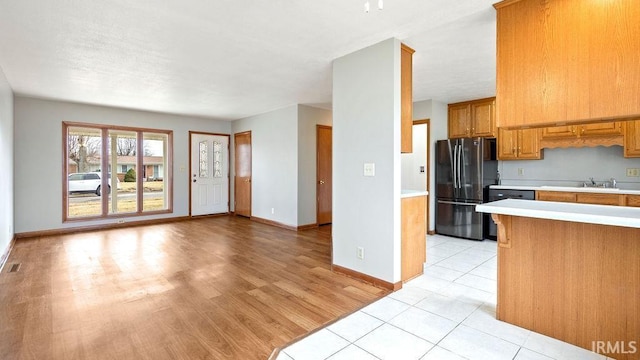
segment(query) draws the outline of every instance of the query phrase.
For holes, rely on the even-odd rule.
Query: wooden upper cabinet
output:
[[[472,129],[471,129],[473,136],[486,137],[496,137],[495,112],[495,98],[492,98],[481,101],[473,102],[471,105]]]
[[[403,44],[401,44],[401,153],[412,153],[412,137],[413,115],[412,77],[412,57],[414,50]]]
[[[597,123],[582,125],[578,127],[578,131],[580,136],[594,136],[623,135],[623,128],[621,122],[600,122],[602,123]]]
[[[497,156],[499,160],[513,160],[517,159],[517,142],[518,130],[506,130],[501,128],[498,132],[497,143]]]
[[[542,159],[542,152],[539,141],[540,137],[540,133],[539,129],[523,129],[519,130],[518,147],[518,155],[519,159],[528,159],[533,160]]]
[[[526,129],[516,130],[498,129],[498,160],[541,160],[544,154],[540,148],[540,129]]]
[[[621,122],[603,122],[599,123],[595,123],[582,125],[556,126],[543,128],[541,139],[559,139],[566,138],[587,137],[610,136],[619,136],[623,135],[623,127]]]
[[[554,1],[526,0],[507,0],[495,5],[497,12],[497,38],[496,121],[498,127],[512,127],[553,125],[559,123],[576,123],[594,119],[608,119],[625,118],[640,115],[640,40],[640,7],[637,0],[595,1],[574,0]]]
[[[498,160],[537,160],[543,158],[543,153],[540,148],[539,137],[539,129],[506,130],[500,127],[497,139],[498,155]]]
[[[629,121],[625,122],[624,153],[624,157],[640,157],[640,120],[636,120],[634,121]]]
[[[470,105],[466,103],[462,104],[453,104],[449,105],[448,110],[448,118],[449,138],[456,138],[469,137],[471,134],[471,118]]]
[[[448,109],[448,120],[449,138],[476,137],[496,137],[497,133],[495,122],[495,98],[488,98],[473,101],[449,104]]]

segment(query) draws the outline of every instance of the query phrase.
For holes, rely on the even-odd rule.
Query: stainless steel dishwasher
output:
[[[533,190],[500,189],[493,189],[489,188],[488,200],[489,202],[507,199],[535,200],[535,191]],[[488,227],[489,231],[486,237],[489,239],[496,240],[497,238],[497,227],[494,221],[489,216],[488,221]]]

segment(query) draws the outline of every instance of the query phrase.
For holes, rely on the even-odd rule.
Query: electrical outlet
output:
[[[364,248],[362,247],[357,247],[357,258],[363,260],[364,258]]]
[[[524,176],[524,172],[525,174],[524,168],[518,168],[518,176]]]
[[[271,208],[271,214],[274,214],[275,213],[275,209],[273,208]]]
[[[118,224],[122,224],[125,223],[125,219],[118,219],[117,222]]]
[[[626,176],[629,177],[640,177],[640,169],[638,168],[627,168],[626,171]]]

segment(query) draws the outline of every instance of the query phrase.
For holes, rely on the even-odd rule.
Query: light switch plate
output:
[[[364,163],[363,171],[363,175],[368,177],[372,177],[375,176],[375,163]]]

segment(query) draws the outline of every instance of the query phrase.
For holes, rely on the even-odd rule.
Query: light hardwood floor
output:
[[[20,240],[16,244],[0,277],[0,359],[267,359],[272,350],[386,295],[386,291],[330,271],[330,227],[296,232],[257,223],[238,217],[217,217],[158,225]],[[19,272],[8,273],[14,263],[22,263]]]

